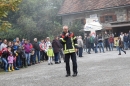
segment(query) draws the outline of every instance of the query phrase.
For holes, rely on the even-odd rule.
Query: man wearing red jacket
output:
[[[114,38],[111,34],[109,38],[109,40],[110,50],[113,51],[114,42]]]

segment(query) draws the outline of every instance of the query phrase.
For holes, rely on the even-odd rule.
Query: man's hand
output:
[[[79,51],[77,50],[79,49],[75,49],[75,52]]]
[[[68,34],[70,33],[66,33],[66,36],[70,35]]]

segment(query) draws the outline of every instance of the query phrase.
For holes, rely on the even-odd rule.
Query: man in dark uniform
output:
[[[77,40],[73,33],[68,30],[68,26],[63,26],[63,32],[60,39],[61,43],[62,43],[65,56],[66,68],[67,75],[65,76],[67,77],[71,75],[70,69],[69,58],[70,60],[70,56],[73,64],[73,76],[72,74],[73,77],[77,76],[77,72],[78,74],[77,70],[77,66],[76,53],[74,52],[77,52]]]

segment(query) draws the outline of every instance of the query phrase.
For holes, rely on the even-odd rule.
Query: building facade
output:
[[[98,3],[96,4],[95,0],[74,0],[76,1],[74,2],[71,1],[75,1],[73,0],[65,0],[62,7],[61,8],[58,14],[58,16],[62,16],[62,21],[63,25],[70,25],[72,24],[74,20],[78,19],[82,21],[86,18],[96,17],[94,16],[98,17],[98,18],[100,22],[103,26],[103,30],[106,31],[110,32],[108,33],[113,33],[117,36],[121,33],[119,32],[124,32],[124,33],[129,31],[130,29],[130,0],[117,0],[113,1],[105,0],[98,0]],[[71,6],[69,4],[70,1],[71,3],[70,2]],[[83,1],[82,2],[82,3],[79,2]],[[71,8],[69,8],[69,7],[73,7]],[[67,11],[67,8],[69,9]],[[69,6],[67,7],[64,6]],[[82,4],[83,3],[85,4]],[[100,5],[97,5],[98,4]],[[100,6],[101,5],[103,6]]]

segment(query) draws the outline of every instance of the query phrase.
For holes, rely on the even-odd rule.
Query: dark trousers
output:
[[[47,55],[44,51],[40,51],[41,59],[42,61],[43,59],[43,61],[48,59]]]
[[[36,56],[39,63],[40,61],[40,51],[36,50],[35,49],[34,58],[34,59],[37,64],[36,60]]]
[[[119,54],[121,54],[121,51],[125,52],[122,47],[119,47]]]
[[[73,72],[76,73],[77,73],[77,66],[76,53],[75,52],[73,53],[65,54],[66,67],[66,70],[67,74],[70,74],[70,66],[69,61],[70,63],[69,59],[70,61],[70,56],[73,64]]]
[[[34,55],[31,55],[30,58],[30,62],[32,65],[33,61]]]
[[[58,62],[59,56],[59,51],[58,53],[54,53],[55,58],[55,62]]]
[[[94,43],[90,43],[88,47],[88,52],[89,54],[92,48],[94,52]]]
[[[110,48],[109,44],[108,39],[105,39],[105,46],[107,51],[108,51],[108,47],[110,52]]]
[[[82,47],[79,47],[79,53],[78,51],[79,55],[78,53],[79,57],[82,57],[83,49]]]
[[[22,63],[21,58],[21,57],[22,56],[18,55],[16,61],[16,66],[21,67],[22,65],[21,61]]]
[[[26,67],[27,66],[26,59],[27,58],[22,58],[22,67]]]

